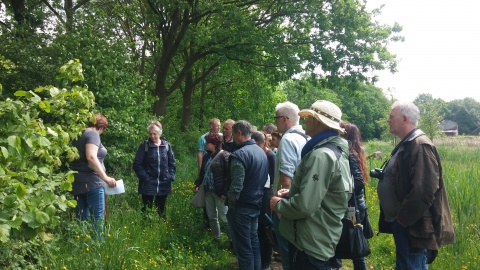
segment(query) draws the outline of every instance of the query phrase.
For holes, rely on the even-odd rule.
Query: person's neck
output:
[[[409,127],[404,129],[404,130],[401,134],[400,133],[398,137],[402,140],[411,133],[412,129],[413,130],[417,128],[414,126],[409,126]]]

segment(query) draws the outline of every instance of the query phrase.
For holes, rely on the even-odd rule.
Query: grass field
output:
[[[109,215],[106,223],[105,240],[102,244],[93,239],[88,225],[79,223],[73,220],[71,215],[65,216],[64,226],[51,234],[35,256],[38,264],[44,269],[235,269],[235,258],[229,250],[226,238],[220,243],[214,242],[210,233],[203,227],[201,210],[190,206],[189,201],[193,194],[193,182],[196,170],[193,154],[191,159],[179,161],[177,165],[178,170],[173,195],[169,196],[167,203],[168,220],[165,222],[152,212],[145,220],[140,213],[140,197],[136,191],[137,179],[132,175],[116,176],[125,180],[127,190],[125,194],[110,196],[108,200]],[[478,198],[480,194],[480,141],[476,138],[456,138],[436,141],[444,169],[444,176],[452,212],[457,240],[456,243],[442,248],[436,260],[429,269],[479,269],[480,242]],[[370,240],[372,254],[366,259],[370,269],[394,269],[394,247],[392,235],[380,234]],[[371,221],[376,232],[379,208],[376,192],[376,180],[371,180],[367,187],[367,199]],[[392,143],[375,141],[366,144],[367,152],[381,151],[388,154],[393,148]],[[383,161],[371,159],[368,164],[372,168],[379,167]],[[343,269],[352,269],[347,261]]]

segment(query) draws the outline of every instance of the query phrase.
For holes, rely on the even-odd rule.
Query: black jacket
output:
[[[203,183],[206,168],[205,167],[208,160],[211,157],[215,158],[210,165],[210,169],[213,173],[214,177],[214,193],[220,197],[221,195],[227,196],[227,181],[229,173],[229,159],[230,153],[227,151],[222,151],[221,153],[217,151],[216,153],[208,153],[203,157],[201,169],[199,173],[198,177],[195,182],[196,187],[199,187]],[[217,157],[216,155],[221,155]]]
[[[165,139],[161,138],[162,144],[158,147],[149,139],[148,141],[141,144],[138,149],[133,164],[133,168],[139,180],[138,192],[144,195],[161,196],[173,193],[172,192],[171,187],[171,182],[175,180],[176,164],[173,151],[171,146]]]

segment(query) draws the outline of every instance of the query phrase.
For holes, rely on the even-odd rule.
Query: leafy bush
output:
[[[7,98],[0,103],[0,177],[0,258],[0,265],[10,265],[9,261],[29,260],[29,256],[11,257],[16,254],[8,251],[16,241],[20,242],[21,249],[29,250],[39,243],[30,241],[39,237],[44,240],[48,239],[47,229],[54,228],[60,224],[60,213],[65,211],[70,207],[75,207],[76,201],[68,198],[67,191],[71,191],[74,172],[66,169],[65,162],[79,157],[76,148],[70,145],[71,140],[78,137],[84,129],[86,120],[90,119],[92,115],[90,111],[94,105],[94,95],[85,87],[76,84],[83,80],[82,67],[78,60],[72,60],[60,68],[58,79],[60,87],[50,86],[39,87],[31,91],[20,90],[15,93],[16,99]]]

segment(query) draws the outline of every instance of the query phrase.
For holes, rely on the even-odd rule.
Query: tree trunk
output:
[[[73,29],[73,16],[74,12],[73,8],[73,4],[72,0],[64,0],[64,8],[66,15],[66,26],[67,32],[71,33]]]
[[[183,98],[182,109],[181,126],[180,128],[182,132],[184,132],[188,131],[189,121],[192,109],[192,95],[194,91],[195,87],[193,79],[193,76],[191,72],[188,72],[186,78],[185,86],[185,90],[182,94]]]
[[[165,116],[166,114],[166,101],[168,96],[167,94],[167,90],[165,89],[162,91],[157,91],[157,96],[158,98],[159,99],[154,102],[154,112],[153,110],[154,115],[159,116]]]
[[[206,82],[204,79],[201,84],[201,91],[199,103],[200,110],[199,108],[199,114],[198,118],[200,121],[201,125],[203,125],[204,121],[203,117],[205,113],[204,105],[206,93]]]

